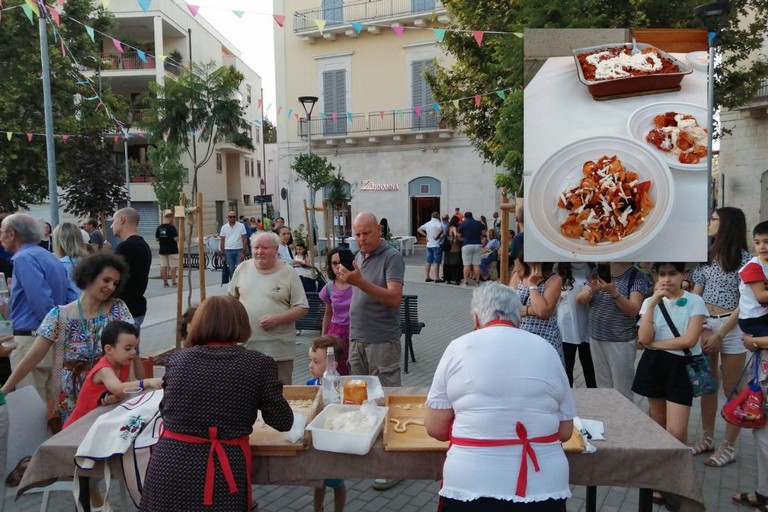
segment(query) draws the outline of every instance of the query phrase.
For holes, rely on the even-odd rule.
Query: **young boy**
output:
[[[74,410],[65,423],[66,427],[100,405],[106,405],[119,402],[123,397],[124,390],[133,387],[138,387],[144,389],[161,389],[163,382],[161,378],[153,378],[127,382],[138,345],[139,331],[132,323],[117,321],[108,324],[103,330],[101,340],[103,356],[89,372],[81,388]]]
[[[739,326],[744,333],[754,336],[768,336],[768,289],[766,285],[768,278],[768,220],[757,224],[753,230],[753,239],[757,255],[739,270],[740,281],[739,286],[740,297],[739,302]]]
[[[325,335],[313,340],[309,349],[309,369],[313,378],[307,381],[307,385],[321,385],[322,376],[326,369],[327,357],[327,348],[333,347],[337,366],[338,361],[342,359],[344,350],[342,341],[338,336]],[[334,512],[343,512],[346,499],[346,487],[343,479],[325,479],[322,486],[314,489],[314,512],[322,512],[326,491],[325,487],[331,487],[334,491]]]

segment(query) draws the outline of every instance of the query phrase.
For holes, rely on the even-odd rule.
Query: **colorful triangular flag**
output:
[[[12,139],[13,133],[11,132],[6,132],[6,136],[9,141]]]
[[[25,0],[25,2],[34,13],[37,17],[40,17],[40,12],[39,8],[37,4],[34,0]]]
[[[276,14],[272,16],[274,20],[277,25],[282,28],[284,26],[285,18],[287,18],[283,15],[278,15]]]
[[[351,23],[352,28],[354,29],[357,34],[360,34],[362,30],[363,26],[363,24],[359,22],[355,22]]]
[[[440,112],[440,106],[438,102],[434,102],[432,106],[434,111],[436,112]]]
[[[31,142],[33,138],[34,134],[32,133],[27,133],[27,138],[29,142]]]
[[[482,45],[483,38],[484,36],[484,32],[482,31],[472,31],[472,34],[474,38],[478,45],[478,46]]]
[[[420,106],[416,106],[415,105],[414,110],[419,117],[421,117],[422,113],[422,109]]]
[[[147,12],[150,6],[152,0],[138,0],[139,5],[144,12]]]
[[[194,18],[195,17],[196,17],[200,8],[200,6],[195,5],[187,4],[188,9]]]
[[[440,29],[434,28],[433,31],[435,35],[438,42],[442,42],[446,33],[446,29]]]
[[[244,11],[236,10],[231,11],[239,18],[242,18],[244,14]]]
[[[88,26],[86,26],[86,31],[90,38],[91,38],[92,42],[95,42],[95,35],[94,30],[92,27]]]
[[[478,107],[479,107],[481,103],[482,97],[481,95],[476,95],[474,96],[475,106]]]
[[[111,0],[102,0],[102,6],[106,9],[108,8],[110,1]]]
[[[316,21],[315,19],[315,23],[322,36],[323,32],[323,31],[326,25],[326,20],[322,19],[317,19]]]
[[[144,51],[140,50],[137,49],[137,55],[142,62],[146,64],[147,62],[146,55]]]
[[[506,96],[504,90],[499,90],[495,92],[500,99],[504,100]]]
[[[65,134],[61,136],[63,143],[67,143],[68,139],[69,139],[69,135]]]
[[[59,11],[58,11],[52,7],[48,6],[50,7],[47,7],[48,12],[51,18],[54,22],[57,27],[61,26],[60,25],[60,15]]]
[[[34,14],[32,9],[26,4],[22,4],[22,8],[26,16],[27,16],[31,23],[34,23]]]
[[[122,46],[122,42],[115,38],[111,38],[114,45],[118,53],[124,53],[125,51]]]
[[[353,119],[352,114],[351,112],[347,112],[347,120],[350,122],[352,122]]]
[[[459,101],[458,99],[454,99],[453,98],[452,103],[455,109],[459,109]]]
[[[391,27],[392,29],[398,36],[402,36],[406,27],[399,25],[393,25]]]

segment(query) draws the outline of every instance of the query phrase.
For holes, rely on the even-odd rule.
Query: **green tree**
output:
[[[310,215],[310,222],[311,226],[309,232],[313,242],[316,242],[317,228],[314,209],[316,192],[331,183],[333,178],[333,172],[335,168],[326,158],[315,154],[302,153],[297,156],[291,166],[297,177],[297,181],[303,181],[307,183],[309,191]]]
[[[270,143],[277,143],[277,127],[265,116],[263,126],[264,142],[269,144]]]
[[[345,180],[341,172],[341,167],[340,165],[336,173],[332,177],[330,182],[326,187],[326,204],[330,207],[332,223],[336,220],[336,214],[343,215],[346,211],[348,205],[352,198],[351,194],[345,184]]]
[[[43,200],[48,196],[45,137],[36,134],[30,143],[24,133],[44,134],[45,130],[41,76],[40,45],[36,18],[32,25],[19,6],[25,4],[24,0],[6,0],[3,4],[4,11],[0,25],[0,75],[6,77],[0,90],[0,128],[6,132],[15,132],[10,141],[4,135],[0,150],[0,210],[12,211]],[[80,24],[67,19],[87,20],[95,30],[108,33],[113,22],[109,13],[89,0],[68,0],[55,35],[52,21],[48,20],[48,34],[52,98],[54,117],[53,130],[56,135],[65,134],[69,136],[67,144],[60,137],[56,137],[57,169],[60,184],[66,183],[69,173],[76,170],[77,162],[61,157],[64,151],[80,137],[98,137],[110,128],[114,129],[114,123],[109,114],[121,117],[124,106],[106,87],[102,92],[103,105],[99,105],[94,92],[73,60],[74,55],[83,66],[95,61],[99,42],[93,43]],[[67,55],[63,57],[60,47],[61,40],[66,42]]]
[[[65,154],[66,158],[71,159],[75,163],[69,173],[67,183],[63,188],[63,194],[64,210],[77,216],[99,218],[100,213],[108,216],[114,213],[118,203],[127,202],[128,196],[125,187],[124,170],[116,165],[112,152],[101,145],[99,141],[85,140],[72,145]]]
[[[150,86],[152,94],[148,98],[152,113],[147,126],[154,140],[166,139],[168,143],[184,147],[193,163],[192,198],[194,203],[198,188],[198,172],[213,156],[217,144],[228,141],[240,147],[253,150],[253,142],[248,134],[249,126],[244,117],[245,111],[236,94],[245,76],[232,66],[216,67],[215,63],[211,62],[205,65],[191,63],[191,69],[183,70],[179,77],[166,77],[164,85],[154,84]]]
[[[495,95],[483,97],[479,107],[444,108],[442,114],[444,121],[465,133],[483,159],[506,169],[507,174],[496,177],[496,186],[505,186],[512,192],[519,190],[522,179],[523,102],[521,93],[523,62],[522,40],[511,35],[488,35],[480,46],[465,33],[448,31],[441,46],[457,60],[451,67],[438,67],[433,75],[426,75],[436,101],[445,102],[457,97],[472,97],[479,92],[505,91],[503,100]],[[576,0],[565,2],[557,0],[443,0],[451,16],[450,29],[499,31],[520,34],[525,28],[698,27],[691,12],[702,0],[686,0],[675,2],[660,0],[633,0],[625,3],[612,0]],[[716,73],[716,104],[729,108],[743,105],[752,99],[762,80],[768,77],[768,65],[764,59],[755,59],[755,53],[768,37],[768,0],[733,0],[731,12],[718,36],[719,52],[723,60]],[[750,15],[754,17],[754,23],[739,25]]]
[[[164,210],[178,204],[184,181],[187,175],[187,170],[181,163],[180,159],[184,150],[182,146],[169,143],[161,139],[148,148],[148,157],[152,171],[152,177],[150,182],[156,195],[158,208]]]

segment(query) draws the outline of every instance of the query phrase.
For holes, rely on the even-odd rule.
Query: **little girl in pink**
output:
[[[350,323],[349,310],[352,298],[352,286],[338,280],[334,270],[341,264],[340,249],[334,248],[327,254],[327,270],[329,281],[319,294],[320,298],[326,305],[322,326],[322,334],[338,336],[342,341],[344,347],[343,358],[338,363],[338,370],[341,375],[348,375],[349,327]]]

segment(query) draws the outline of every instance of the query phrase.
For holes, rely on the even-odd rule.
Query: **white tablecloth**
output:
[[[696,71],[683,78],[681,91],[601,101],[595,101],[577,77],[574,59],[570,57],[555,57],[549,59],[531,81],[525,91],[524,167],[526,199],[530,197],[528,192],[531,178],[549,156],[563,146],[588,137],[608,135],[630,137],[626,125],[628,117],[639,107],[652,103],[670,101],[690,103],[707,106],[707,73]],[[706,222],[708,217],[707,206],[707,171],[693,171],[671,170],[676,187],[671,216],[666,226],[653,242],[642,247],[626,259],[633,261],[705,261],[707,256]],[[538,242],[541,237],[534,217],[526,216],[525,258],[529,261],[561,261],[563,257]],[[685,55],[675,54],[677,58],[684,60]]]

